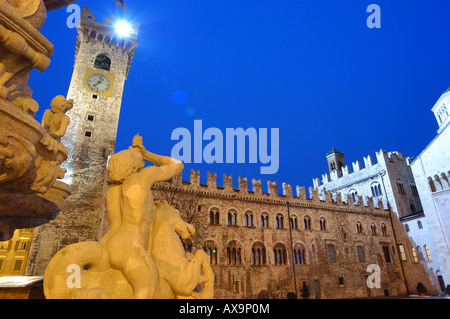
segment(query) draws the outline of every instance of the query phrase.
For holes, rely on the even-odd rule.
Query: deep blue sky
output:
[[[206,171],[217,172],[220,185],[223,173],[232,174],[237,187],[237,176],[262,179],[264,191],[267,180],[277,181],[280,189],[282,182],[308,187],[312,185],[312,178],[327,172],[325,155],[332,146],[345,153],[346,165],[371,154],[374,159],[377,150],[399,151],[408,156],[417,156],[436,134],[438,126],[430,109],[450,84],[450,24],[448,19],[450,0],[398,0],[394,1],[334,0],[125,0],[132,21],[140,24],[139,43],[125,88],[116,146],[116,152],[127,148],[137,131],[144,137],[144,145],[152,152],[169,155],[176,141],[171,141],[171,132],[179,126],[193,130],[194,119],[202,120],[204,129],[215,126],[225,132],[225,128],[280,128],[280,168],[276,175],[259,175],[260,164],[186,164],[184,175],[186,180],[190,169],[201,170],[201,181],[206,181]],[[54,95],[67,94],[73,68],[76,31],[65,26],[69,13],[64,9],[49,12],[46,26],[40,31],[56,46],[51,65],[44,73],[33,71],[30,82],[35,98],[40,104],[39,121]],[[102,20],[111,14],[114,0],[79,0],[76,4],[89,6],[97,19]],[[373,2],[381,7],[381,29],[368,29],[366,8]],[[171,95],[177,90],[184,91],[186,98],[183,104],[175,104]]]

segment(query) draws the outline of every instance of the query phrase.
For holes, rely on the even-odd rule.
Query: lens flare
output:
[[[119,36],[126,37],[130,35],[132,31],[132,26],[128,22],[121,20],[115,24],[115,28],[116,32]]]

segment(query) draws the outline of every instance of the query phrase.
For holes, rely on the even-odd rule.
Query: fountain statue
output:
[[[184,167],[182,162],[172,158],[151,153],[144,148],[141,136],[135,135],[131,148],[112,155],[107,168],[109,187],[104,197],[105,206],[110,224],[109,230],[100,241],[88,241],[69,245],[58,252],[48,264],[44,277],[44,292],[47,298],[65,299],[69,298],[94,299],[98,298],[141,299],[167,299],[180,298],[205,299],[212,298],[214,293],[214,277],[207,254],[202,250],[197,250],[194,254],[186,253],[179,237],[186,239],[195,233],[194,227],[182,220],[179,211],[172,207],[165,201],[154,201],[151,189],[153,183],[167,180],[181,173]],[[155,165],[145,167],[144,161],[150,162]]]

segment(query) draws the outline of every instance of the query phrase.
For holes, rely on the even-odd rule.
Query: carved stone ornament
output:
[[[29,73],[34,68],[42,72],[50,65],[50,57],[53,53],[53,46],[39,31],[46,19],[47,10],[55,9],[70,1],[14,0],[1,0],[0,5],[0,240],[7,240],[11,238],[15,229],[35,227],[55,218],[60,209],[64,199],[70,194],[70,187],[56,179],[63,177],[64,171],[59,166],[67,157],[67,150],[60,142],[57,136],[43,127],[34,117],[40,106],[32,97],[32,91],[28,86]]]

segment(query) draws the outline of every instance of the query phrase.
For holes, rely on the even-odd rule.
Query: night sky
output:
[[[279,171],[272,175],[260,175],[262,163],[224,164],[185,164],[184,179],[188,179],[190,169],[201,170],[201,182],[206,182],[206,171],[217,172],[219,186],[224,173],[233,175],[236,188],[238,176],[261,179],[266,192],[266,180],[277,181],[281,193],[281,182],[310,187],[313,179],[327,172],[326,154],[333,146],[344,153],[346,165],[359,159],[363,166],[363,157],[380,150],[399,151],[408,156],[416,157],[435,136],[438,126],[431,109],[440,96],[450,84],[450,25],[449,20],[450,0],[397,0],[393,1],[334,0],[126,0],[129,21],[140,24],[139,42],[125,87],[116,145],[116,152],[129,147],[136,132],[144,137],[144,144],[149,151],[168,156],[177,141],[171,141],[171,133],[182,126],[194,133],[194,120],[202,120],[203,130],[213,127],[220,129],[225,136],[226,128],[279,128]],[[70,14],[64,9],[49,12],[46,24],[40,31],[56,46],[50,67],[44,72],[33,71],[29,83],[34,92],[33,96],[40,104],[38,121],[54,96],[67,94],[73,69],[76,31],[67,27],[66,21]],[[77,5],[87,5],[100,22],[112,13],[115,0],[78,0]],[[367,8],[373,2],[381,7],[381,29],[371,29],[366,26]]]

